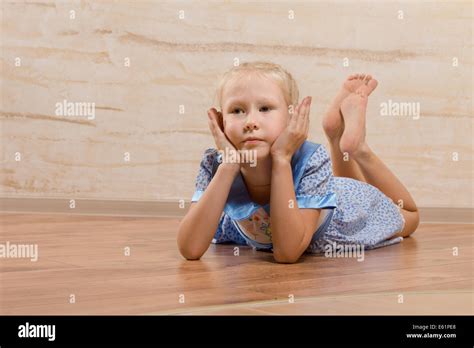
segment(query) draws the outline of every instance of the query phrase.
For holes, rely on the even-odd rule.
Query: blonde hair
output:
[[[222,109],[222,96],[225,85],[231,80],[237,77],[250,73],[255,73],[263,77],[272,78],[277,82],[281,89],[287,105],[297,105],[299,96],[299,92],[297,84],[294,78],[289,72],[279,65],[271,62],[261,61],[255,61],[253,62],[245,62],[235,67],[224,73],[219,82],[216,93],[216,98],[220,108]]]

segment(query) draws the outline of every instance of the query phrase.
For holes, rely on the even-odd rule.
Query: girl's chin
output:
[[[251,158],[264,159],[270,156],[270,147],[265,143],[262,142],[257,145],[245,145],[245,144],[240,147],[238,151],[241,152],[247,152]]]
[[[251,143],[243,144],[240,148],[240,150],[245,150],[249,151],[254,150],[259,152],[259,153],[263,151],[267,151],[269,150],[268,146],[269,145],[264,142],[260,141],[256,143]]]
[[[266,158],[270,156],[270,149],[267,147],[256,147],[251,149],[256,151],[256,158],[261,159]]]

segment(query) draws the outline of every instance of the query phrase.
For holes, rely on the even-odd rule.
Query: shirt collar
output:
[[[263,207],[268,214],[270,214],[270,205],[268,204],[262,206],[252,201],[247,189],[241,173],[239,172],[232,185],[224,209],[225,213],[235,220],[245,219],[252,215],[255,211],[261,207]],[[318,145],[306,140],[292,156],[291,165],[295,191],[302,177],[306,163],[316,149]]]

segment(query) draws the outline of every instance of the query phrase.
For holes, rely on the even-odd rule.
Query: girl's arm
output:
[[[316,228],[320,213],[320,209],[299,209],[295,196],[291,163],[292,156],[299,147],[303,144],[307,137],[309,128],[309,117],[311,101],[311,97],[305,97],[290,116],[290,120],[286,129],[280,134],[271,147],[272,165],[271,194],[270,201],[273,249],[274,258],[277,262],[288,263],[296,262],[309,245]]]
[[[180,223],[178,229],[177,243],[180,252],[186,259],[191,260],[199,259],[207,250],[217,229],[220,219],[222,213],[235,177],[240,173],[240,161],[234,163],[227,161],[226,156],[222,156],[222,162],[218,167],[215,174],[211,180],[197,203],[192,203],[190,208],[186,215]],[[208,124],[215,141],[217,149],[223,154],[227,148],[235,151],[235,148],[224,133],[223,126],[223,114],[214,108],[208,109]]]
[[[281,159],[274,157],[272,161],[271,195],[270,200],[273,252],[275,260],[281,263],[295,263],[307,248],[311,240],[316,228],[320,213],[320,209],[299,209],[295,195],[291,165],[290,161],[286,159]]]
[[[189,210],[180,223],[178,229],[177,243],[180,252],[186,259],[191,260],[199,259],[207,250],[218,227],[219,221],[229,194],[233,182],[240,169],[240,164],[223,163],[218,166],[217,171],[198,202],[193,202]]]

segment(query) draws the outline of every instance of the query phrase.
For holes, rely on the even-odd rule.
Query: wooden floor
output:
[[[311,255],[304,256],[299,263],[288,265],[274,263],[271,253],[255,251],[247,247],[240,247],[240,256],[234,256],[233,245],[212,245],[200,261],[186,261],[179,254],[175,241],[178,219],[125,217],[5,213],[1,215],[0,243],[37,244],[39,249],[39,260],[33,263],[28,259],[0,258],[0,314],[113,314],[305,314],[473,314],[472,239],[474,225],[458,224],[422,224],[414,235],[400,244],[366,252],[363,263],[353,259],[334,259]],[[130,256],[124,256],[126,247],[130,247]],[[75,296],[75,303],[70,304],[71,294]],[[458,248],[458,256],[453,255],[453,248]]]

